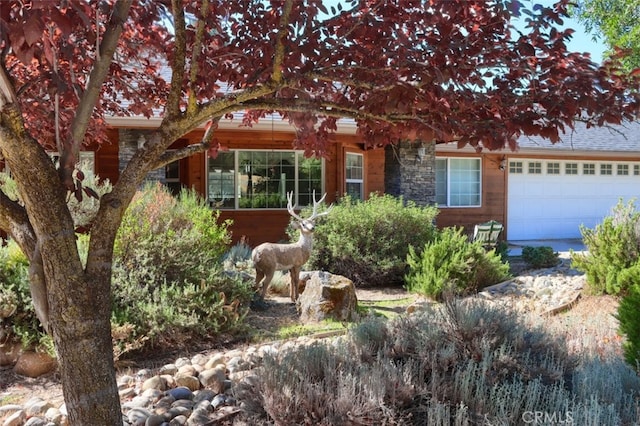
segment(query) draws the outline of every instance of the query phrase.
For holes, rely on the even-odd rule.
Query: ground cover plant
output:
[[[332,209],[330,215],[317,222],[314,234],[314,246],[312,254],[307,264],[307,269],[321,269],[350,278],[356,286],[378,286],[401,285],[407,266],[406,259],[409,245],[421,245],[433,239],[436,233],[434,221],[438,211],[434,206],[419,207],[412,202],[388,195],[373,195],[366,201],[355,200],[348,196],[343,197]],[[292,229],[288,233],[292,240],[297,239],[297,235]]]
[[[540,319],[524,315],[478,300],[468,298],[463,300],[447,299],[444,304],[431,305],[416,313],[387,320],[375,317],[351,329],[346,336],[333,341],[315,343],[266,358],[263,367],[255,372],[257,377],[239,387],[237,396],[243,400],[244,413],[253,425],[274,424],[288,425],[309,424],[327,425],[342,424],[530,424],[537,418],[541,424],[622,425],[638,423],[636,400],[640,391],[640,379],[615,353],[567,352],[566,336],[546,330]]]
[[[522,258],[528,265],[530,267],[535,269],[542,268],[552,267],[557,265],[559,261],[558,254],[554,252],[552,247],[546,246],[536,247],[526,246],[522,248]]]

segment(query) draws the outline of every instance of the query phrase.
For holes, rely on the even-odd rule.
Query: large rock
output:
[[[14,372],[19,375],[34,378],[48,373],[54,370],[57,366],[57,360],[48,355],[49,354],[28,351],[23,353],[18,359],[14,367]]]
[[[328,318],[332,318],[339,321],[353,321],[357,319],[357,298],[354,284],[351,280],[343,276],[335,275],[322,271],[317,271],[312,273],[306,282],[305,290],[300,296],[298,300],[298,309],[301,315],[301,320],[303,323],[318,322]]]

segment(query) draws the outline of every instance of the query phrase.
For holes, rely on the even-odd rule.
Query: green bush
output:
[[[410,270],[405,278],[406,286],[409,291],[439,299],[444,293],[467,294],[504,280],[510,276],[508,263],[504,263],[500,255],[496,254],[495,250],[486,251],[478,241],[470,242],[461,228],[446,228],[439,232],[432,242],[427,242],[419,252],[411,246],[406,260]]]
[[[524,425],[533,413],[546,413],[557,417],[539,422],[544,424],[572,423],[578,425],[606,425],[637,424],[639,419],[635,401],[640,392],[640,381],[624,363],[615,364],[609,359],[583,357],[569,354],[563,336],[550,334],[543,328],[541,320],[525,317],[521,313],[478,300],[448,300],[444,305],[432,305],[409,316],[401,316],[389,322],[375,318],[349,330],[348,335],[336,342],[303,345],[265,357],[263,368],[256,370],[255,380],[239,382],[236,395],[242,402],[246,423],[256,425],[279,424],[287,425],[398,424],[433,425],[492,424]]]
[[[406,258],[409,245],[420,246],[432,239],[435,233],[434,219],[439,211],[434,206],[420,207],[411,202],[404,203],[402,198],[395,198],[389,195],[373,195],[366,201],[354,200],[347,196],[334,206],[330,214],[318,221],[314,235],[314,247],[308,265],[308,269],[322,269],[350,278],[356,286],[373,286],[400,285],[406,270]],[[290,227],[288,234],[292,240],[297,240],[299,234]],[[311,208],[307,208],[300,214],[305,218],[310,214]]]
[[[620,272],[619,277],[620,283],[626,290],[624,296],[620,299],[616,317],[619,322],[619,332],[627,338],[623,344],[624,355],[627,362],[637,368],[640,361],[640,262],[635,265]]]
[[[43,330],[37,317],[33,306],[29,286],[28,270],[29,266],[27,258],[13,240],[9,240],[7,245],[0,247],[0,344],[7,339],[20,340],[24,347],[31,347],[35,345],[42,345],[48,348],[52,348],[52,341]]]
[[[153,185],[138,193],[125,213],[114,247],[113,294],[113,326],[117,355],[143,348],[148,349],[160,344],[179,344],[186,340],[234,330],[239,327],[252,293],[251,285],[223,272],[222,257],[229,242],[228,223],[217,224],[217,215],[192,191],[182,191],[176,199],[162,185]]]
[[[242,322],[253,293],[250,281],[243,281],[240,275],[227,274],[223,271],[222,256],[229,242],[228,223],[218,224],[216,214],[192,192],[183,191],[176,200],[162,185],[148,186],[138,193],[125,214],[115,242],[112,282],[112,331],[116,358],[130,352],[150,349],[161,344],[178,344],[242,329]],[[21,339],[25,345],[39,343],[51,348],[50,340],[41,329],[32,305],[29,289],[27,260],[15,243],[0,248],[0,311],[7,318],[0,318],[0,335]],[[78,235],[77,242],[82,261],[86,260],[89,235]]]
[[[525,246],[522,250],[522,259],[532,268],[546,268],[555,266],[559,263],[558,253],[554,252],[552,247],[544,246],[539,247]]]
[[[621,201],[612,209],[612,214],[604,218],[603,222],[599,224],[593,229],[582,227],[581,229],[583,240],[588,251],[584,253],[572,253],[572,266],[586,273],[587,284],[590,291],[595,294],[608,294],[617,295],[625,292],[626,288],[621,283],[619,277],[621,272],[635,265],[639,261],[640,243],[640,213],[636,211],[633,199],[626,204]]]

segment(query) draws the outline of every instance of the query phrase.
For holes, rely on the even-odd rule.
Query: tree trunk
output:
[[[110,323],[111,306],[110,297],[110,275],[102,274],[98,278],[81,273],[67,263],[53,265],[47,272],[50,311],[49,316],[57,352],[65,402],[69,415],[70,425],[84,426],[89,425],[123,425],[122,416],[115,374]],[[47,265],[47,257],[43,262]]]

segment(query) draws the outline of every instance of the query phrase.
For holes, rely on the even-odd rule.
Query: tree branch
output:
[[[293,0],[287,0],[284,5],[282,15],[279,24],[278,34],[276,40],[275,53],[273,63],[272,80],[277,84],[281,83],[282,79],[282,67],[285,55],[285,48],[284,41],[288,32],[288,26],[293,5]]]
[[[154,162],[152,166],[152,170],[157,169],[175,161],[185,158],[194,154],[202,152],[208,150],[210,147],[210,142],[204,140],[199,143],[189,145],[183,148],[169,151],[167,151],[163,154]]]
[[[182,88],[185,78],[186,56],[186,25],[184,12],[181,0],[172,0],[172,13],[174,17],[175,43],[175,50],[171,66],[172,72],[170,86],[170,91],[168,95],[166,109],[166,117],[169,118],[179,115],[180,111],[180,103],[182,95]]]
[[[188,85],[189,88],[188,93],[188,98],[187,111],[190,112],[195,111],[197,103],[197,92],[196,87],[194,87],[197,77],[198,67],[199,67],[198,62],[202,47],[205,29],[205,21],[209,11],[209,4],[208,0],[204,0],[200,10],[201,14],[196,26],[196,32],[190,65],[190,73]]]
[[[86,133],[92,113],[100,97],[102,85],[109,73],[110,65],[131,6],[132,0],[118,0],[115,4],[100,47],[100,53],[90,74],[87,86],[81,98],[71,125],[70,140],[64,145],[61,157],[59,173],[63,185],[69,190],[73,188],[72,174],[82,142]]]
[[[7,104],[13,104],[17,102],[17,97],[15,92],[14,87],[9,78],[4,67],[0,66],[0,110],[4,108]]]

